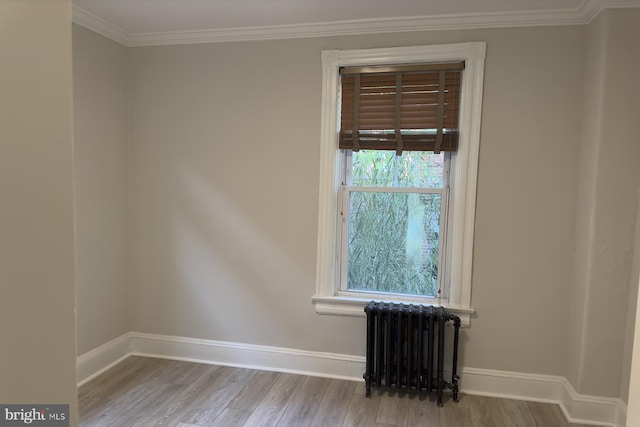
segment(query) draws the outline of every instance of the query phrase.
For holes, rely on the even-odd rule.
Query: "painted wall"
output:
[[[322,50],[430,44],[485,40],[488,47],[479,173],[472,302],[478,314],[463,335],[463,366],[565,376],[574,237],[585,54],[585,27],[574,26],[392,34],[261,42],[145,47],[130,49],[131,126],[132,274],[133,327],[134,331],[364,355],[364,319],[316,315],[310,299],[315,290],[320,110],[320,54]]]
[[[575,306],[571,316],[572,325],[579,325],[571,342],[569,359],[577,362],[571,368],[569,378],[580,393],[627,397],[620,384],[628,384],[628,378],[622,378],[623,369],[606,369],[607,366],[623,366],[627,319],[628,301],[630,293],[637,194],[640,183],[640,169],[636,166],[640,154],[638,112],[640,108],[640,85],[634,71],[640,67],[640,9],[607,11],[600,15],[589,30],[591,40],[587,63],[589,71],[585,87],[585,113],[577,222],[576,259],[574,287],[577,301],[584,302]]]
[[[625,328],[610,328],[610,325],[626,324],[629,297],[638,291],[629,288],[638,284],[632,276],[632,269],[634,253],[634,236],[638,189],[640,185],[640,169],[637,164],[640,157],[640,122],[638,116],[640,109],[640,82],[637,77],[637,71],[640,67],[640,9],[612,10],[607,13],[609,24],[607,59],[607,70],[603,111],[601,162],[602,179],[598,179],[594,269],[593,293],[588,297],[590,314],[588,327],[590,342],[586,348],[584,393],[595,393],[601,389],[609,374],[600,370],[603,365],[623,366],[624,357]],[[616,378],[623,385],[628,384],[628,378],[621,377],[625,370],[619,370],[620,377]],[[611,395],[617,395],[618,389],[611,389]],[[608,347],[611,351],[600,351]]]
[[[581,121],[582,82],[585,41],[583,27],[494,30],[473,32],[487,42],[483,114],[479,165],[472,301],[478,315],[467,335],[465,366],[521,372],[565,375],[565,350],[568,337],[567,311],[570,301],[571,258],[573,249],[576,181],[578,162],[575,154],[580,144],[578,131]]]
[[[75,363],[76,349],[74,303],[74,220],[73,207],[71,6],[69,0],[49,0],[45,1],[0,1],[0,94],[0,264],[0,343],[0,403],[71,404],[72,425],[76,425],[77,409]]]
[[[74,140],[74,154],[76,229],[76,278],[78,354],[82,354],[131,330],[130,314],[129,265],[129,164],[127,78],[127,48],[84,28],[74,25],[73,30]]]
[[[585,311],[588,283],[591,272],[589,267],[590,263],[595,220],[593,213],[596,199],[596,179],[598,172],[602,108],[602,101],[604,90],[604,84],[606,41],[605,37],[607,25],[606,19],[602,13],[587,27],[587,49],[585,65],[585,77],[583,111],[582,142],[580,149],[577,153],[580,163],[578,179],[576,219],[575,223],[576,231],[573,278],[569,325],[569,346],[567,378],[578,389],[582,372],[584,352],[583,345],[586,332]]]
[[[640,423],[640,407],[636,404],[630,405],[629,402],[640,402],[640,327],[636,326],[640,321],[640,316],[637,315],[640,275],[640,186],[637,193],[637,201],[635,227],[633,248],[634,252],[631,272],[626,323],[625,345],[621,373],[621,379],[620,397],[628,405],[628,414],[627,425],[632,426]]]

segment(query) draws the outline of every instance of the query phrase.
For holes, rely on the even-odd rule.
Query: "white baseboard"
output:
[[[131,354],[131,333],[126,333],[92,350],[77,357],[77,376],[78,388],[82,385],[119,362]]]
[[[626,424],[627,416],[627,406],[624,402],[620,402],[616,411],[615,418],[615,424],[614,422],[615,427],[627,427],[627,422]]]
[[[351,380],[362,380],[365,361],[363,357],[321,352],[315,352],[286,348],[207,340],[150,334],[133,333],[131,339],[131,349],[133,355],[167,358],[228,366],[293,373],[314,376]]]
[[[220,341],[131,332],[124,335],[78,357],[78,381],[80,386],[129,355],[133,355],[181,360],[212,364],[300,374],[357,381],[362,381],[362,375],[365,369],[365,358],[358,356]],[[626,406],[619,398],[579,395],[565,377],[531,374],[466,367],[462,369],[460,384],[462,393],[559,404],[569,421],[575,423],[603,426],[625,427]]]
[[[559,404],[567,419],[572,423],[606,426],[624,427],[624,420],[626,416],[626,405],[618,398],[611,398],[578,394],[566,378],[559,376],[555,376],[473,368],[463,368],[461,378],[461,391],[470,394]]]

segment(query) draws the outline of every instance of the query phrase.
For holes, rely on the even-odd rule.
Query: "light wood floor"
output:
[[[438,408],[432,396],[374,390],[370,398],[365,397],[364,383],[271,372],[151,358],[130,357],[119,364],[82,386],[79,391],[81,426],[147,427],[154,426],[200,427],[309,426],[327,427],[346,426],[384,427],[388,426],[427,427],[508,427],[516,426],[537,427],[578,427],[568,423],[557,405],[465,395],[461,395],[459,404],[445,396],[445,407]]]

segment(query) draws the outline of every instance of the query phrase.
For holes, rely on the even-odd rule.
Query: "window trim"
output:
[[[372,299],[340,296],[340,276],[338,254],[338,219],[336,214],[340,184],[338,169],[340,162],[338,143],[339,68],[343,66],[364,66],[418,63],[461,60],[466,62],[461,92],[459,149],[450,173],[451,186],[455,186],[449,201],[453,213],[448,244],[452,245],[449,269],[450,278],[449,301],[441,304],[460,316],[463,325],[469,325],[470,317],[474,310],[471,306],[472,259],[482,99],[486,42],[470,42],[466,43],[390,48],[343,50],[326,50],[322,52],[322,92],[318,230],[316,284],[316,293],[312,298],[317,314],[364,316],[363,308]],[[411,297],[393,301],[411,302]]]

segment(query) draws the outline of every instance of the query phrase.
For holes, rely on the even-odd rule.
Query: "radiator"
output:
[[[452,390],[454,401],[458,402],[458,389],[457,360],[460,317],[448,313],[443,307],[386,303],[372,301],[364,309],[367,319],[366,354],[366,370],[364,374],[366,385],[366,395],[370,397],[371,387],[394,387],[398,389],[437,392],[437,406],[442,406],[443,390]],[[454,328],[451,383],[444,380],[445,336],[446,324],[453,324]]]

